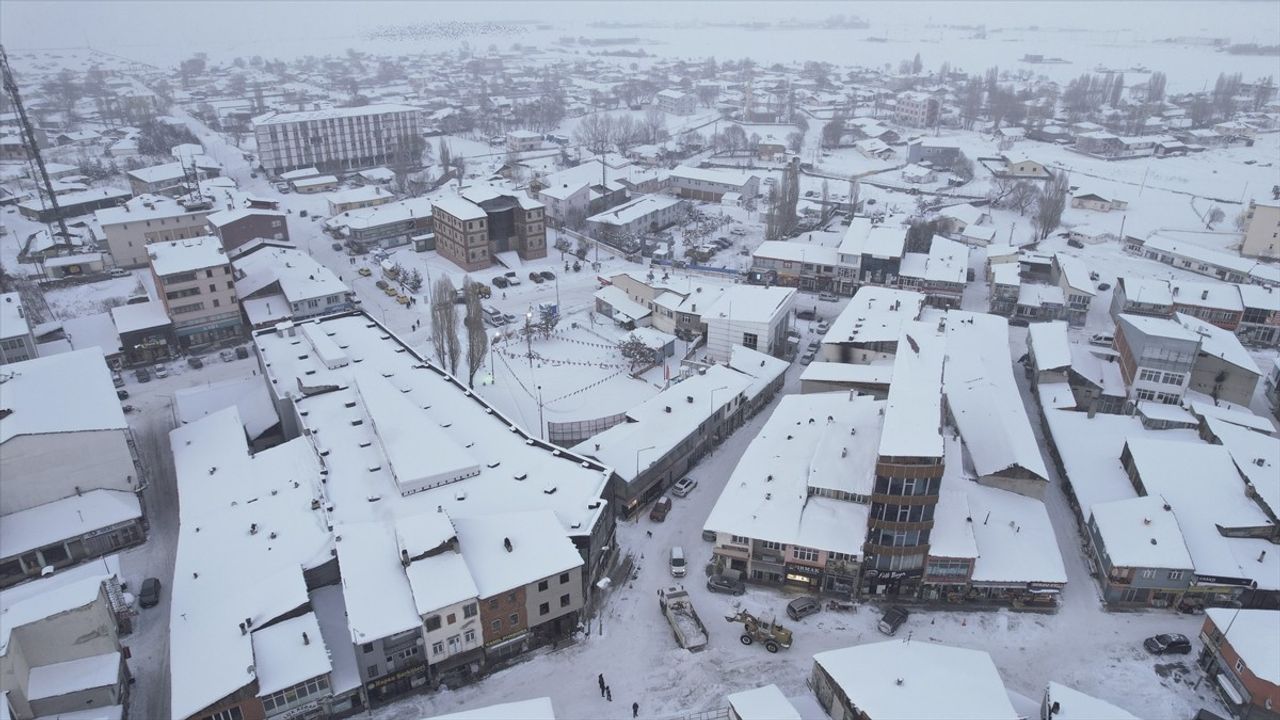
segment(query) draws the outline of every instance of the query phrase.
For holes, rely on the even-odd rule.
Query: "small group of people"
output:
[[[601,697],[607,699],[607,701],[612,702],[612,696],[611,689],[606,683],[602,672],[598,676],[598,683],[601,693]],[[632,706],[633,718],[637,718],[639,707],[638,702],[633,702]]]

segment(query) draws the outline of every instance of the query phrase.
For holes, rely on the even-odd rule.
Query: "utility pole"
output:
[[[47,195],[47,209],[53,214],[59,229],[58,238],[54,238],[55,244],[59,239],[70,246],[70,237],[49,178],[34,132],[25,110],[16,81],[13,76],[7,55],[0,45],[0,72],[2,72],[4,88],[15,108],[18,115],[19,122],[27,148],[37,167],[44,190]]]

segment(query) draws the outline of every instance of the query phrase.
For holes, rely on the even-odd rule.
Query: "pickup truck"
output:
[[[669,587],[659,591],[659,606],[671,627],[675,638],[679,646],[694,653],[705,649],[708,643],[708,634],[706,628],[694,609],[687,591],[680,587]]]

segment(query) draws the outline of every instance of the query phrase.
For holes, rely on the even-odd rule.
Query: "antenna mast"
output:
[[[33,129],[28,118],[4,48],[0,44],[0,72],[2,72],[4,89],[15,107],[24,140],[39,172],[40,180],[47,195],[47,209],[51,211],[57,223],[60,233],[58,237],[53,239],[56,244],[59,240],[70,245],[70,237],[49,178]]]

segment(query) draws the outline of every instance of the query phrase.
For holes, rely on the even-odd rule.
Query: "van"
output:
[[[669,558],[669,568],[672,576],[678,578],[685,577],[687,570],[687,564],[684,552],[681,546],[673,546],[670,551]]]

